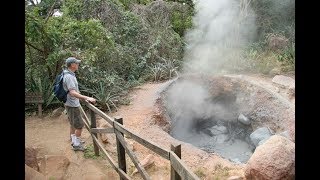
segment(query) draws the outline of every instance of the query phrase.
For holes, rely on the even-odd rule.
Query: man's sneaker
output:
[[[80,143],[83,144],[86,142],[83,140],[81,140]],[[73,146],[73,142],[71,142],[71,146]]]
[[[78,146],[73,146],[73,150],[76,151],[84,151],[85,149],[84,148],[81,144]]]

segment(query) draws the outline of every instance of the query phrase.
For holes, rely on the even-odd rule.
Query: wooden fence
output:
[[[182,179],[189,180],[200,180],[186,165],[181,159],[181,145],[176,145],[178,146],[171,145],[171,149],[169,150],[164,149],[156,144],[145,139],[128,129],[123,126],[123,119],[120,117],[112,118],[107,115],[93,105],[86,101],[85,104],[89,109],[90,113],[90,121],[86,114],[81,106],[80,107],[81,112],[84,117],[84,122],[85,126],[90,133],[92,137],[93,141],[95,155],[98,156],[99,154],[99,149],[106,157],[109,162],[119,175],[121,180],[127,180],[131,179],[127,174],[125,154],[126,153],[128,154],[138,171],[141,175],[143,179],[147,180],[151,179],[143,166],[142,166],[134,152],[130,149],[127,143],[124,138],[124,134],[129,137],[164,158],[170,161],[171,168],[171,172],[170,176],[171,180],[178,180]],[[118,164],[112,159],[108,152],[104,149],[102,144],[98,140],[97,133],[115,133],[116,137]],[[97,114],[109,123],[113,127],[107,128],[96,128],[96,115]]]

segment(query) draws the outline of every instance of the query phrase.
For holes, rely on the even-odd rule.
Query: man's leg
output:
[[[70,136],[71,144],[73,145],[76,136],[75,135],[75,128],[73,127],[74,121],[73,123],[74,116],[74,112],[72,108],[72,107],[65,106],[65,108],[67,112],[68,119],[70,124]]]
[[[82,131],[82,129],[75,129],[75,133],[76,137],[81,137]]]
[[[70,125],[70,131],[71,145],[72,143],[72,146],[75,141],[76,136],[75,132],[75,128],[72,127],[72,125]]]
[[[82,133],[82,129],[84,125],[80,112],[80,109],[78,108],[74,108],[74,116],[75,114],[73,123],[75,130],[75,137],[76,135],[75,141],[73,145],[74,145],[75,148],[76,146],[75,150],[84,150],[84,148],[82,146],[81,140],[80,138]]]

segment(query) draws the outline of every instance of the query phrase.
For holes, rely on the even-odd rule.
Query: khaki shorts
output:
[[[65,106],[67,113],[70,124],[73,128],[78,129],[82,129],[84,125],[83,121],[81,116],[79,107],[73,107]]]

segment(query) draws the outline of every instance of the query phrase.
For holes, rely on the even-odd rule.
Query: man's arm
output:
[[[81,100],[86,100],[94,104],[96,103],[96,99],[91,97],[86,96],[79,93],[75,90],[73,89],[72,88],[69,92],[71,96],[75,97]]]

